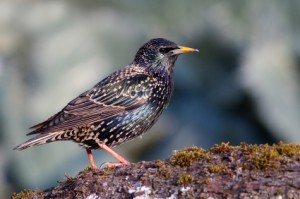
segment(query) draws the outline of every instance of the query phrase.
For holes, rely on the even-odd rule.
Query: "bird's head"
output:
[[[175,43],[166,39],[162,38],[158,38],[150,40],[146,43],[140,48],[136,54],[134,59],[133,64],[137,64],[144,67],[149,67],[155,70],[164,70],[171,71],[177,58],[180,54],[191,52],[198,52],[198,50],[196,49],[191,48],[182,46],[179,46]]]

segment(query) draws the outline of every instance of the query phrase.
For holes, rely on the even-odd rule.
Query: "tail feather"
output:
[[[53,134],[41,134],[31,139],[30,139],[24,143],[21,144],[14,148],[14,150],[20,151],[30,147],[40,145],[54,141],[55,141],[55,137],[59,134],[55,133],[51,133]]]

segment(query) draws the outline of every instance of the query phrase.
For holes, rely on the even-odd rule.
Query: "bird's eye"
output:
[[[170,52],[170,51],[176,49],[172,47],[163,47],[159,49],[159,52],[163,54]]]

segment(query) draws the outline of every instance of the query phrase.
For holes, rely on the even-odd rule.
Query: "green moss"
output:
[[[239,163],[239,165],[246,169],[250,169],[253,167],[257,169],[276,168],[280,168],[284,162],[284,161],[279,162],[280,158],[282,161],[284,157],[300,156],[300,145],[292,144],[285,144],[281,142],[279,144],[267,145],[269,144],[255,145],[250,145],[245,143],[241,143],[240,146],[231,146],[227,143],[223,143],[219,145],[214,145],[208,152],[221,154],[228,153],[233,156],[240,156],[245,161],[243,163]],[[211,172],[217,172],[223,169],[216,166],[210,166],[209,168]],[[296,159],[300,160],[300,157]]]
[[[65,174],[65,179],[56,181],[61,184],[61,183],[70,182],[76,180],[76,177],[69,176],[68,174]]]
[[[285,144],[281,142],[277,145],[275,145],[277,151],[280,155],[289,156],[287,157],[296,156],[300,156],[300,145],[292,144]]]
[[[199,160],[203,158],[207,158],[208,159],[207,153],[204,149],[197,147],[193,146],[195,147],[186,148],[182,150],[178,151],[175,151],[172,155],[170,159],[171,164],[175,166],[181,166],[179,167],[189,166],[191,165],[193,161],[195,161]]]
[[[86,166],[88,167],[85,167],[83,171],[84,173],[89,171],[94,170],[94,168],[90,166]]]
[[[39,190],[24,190],[18,193],[13,193],[12,195],[12,199],[28,199],[33,197],[34,196],[39,194],[40,193],[42,192]]]
[[[223,153],[231,151],[238,148],[239,147],[234,146],[230,146],[229,143],[221,143],[220,145],[216,144],[215,143],[214,147],[212,147],[209,151],[213,153]]]
[[[106,175],[110,175],[113,174],[113,173],[116,168],[117,167],[106,167],[106,169],[105,167],[103,171],[105,172],[102,174]]]
[[[274,161],[279,158],[279,155],[276,149],[272,147],[268,146],[264,145],[266,146],[261,146],[257,151],[252,153],[250,156],[250,161],[254,164],[256,168],[260,169],[264,169],[268,167],[276,167],[276,168],[281,165],[275,164],[274,165]]]
[[[275,196],[281,196],[285,195],[285,191],[281,190],[277,190],[275,193]]]
[[[78,173],[78,175],[84,174],[90,171],[94,170],[94,168],[90,166],[86,166],[83,170]]]
[[[182,174],[184,175],[180,176],[177,182],[179,185],[185,185],[191,183],[193,181],[193,177],[192,176],[187,174]]]
[[[215,145],[208,151],[211,153],[223,154],[227,153],[231,156],[240,156],[245,161],[237,165],[241,166],[246,169],[256,168],[258,169],[275,168],[279,168],[284,164],[288,164],[284,162],[284,157],[299,156],[298,158],[296,157],[297,160],[300,160],[300,145],[292,144],[285,144],[281,142],[279,144],[267,145],[269,144],[255,145],[250,145],[245,143],[241,143],[240,146],[231,146],[227,143],[223,143],[219,145]],[[216,166],[210,166],[209,168],[211,172],[217,172],[223,169]]]
[[[213,173],[223,173],[231,175],[233,175],[233,172],[223,164],[217,165],[213,165],[211,164],[207,166],[210,172]]]
[[[170,178],[171,176],[171,169],[167,167],[168,166],[164,163],[166,162],[160,161],[156,161],[156,165],[158,166],[158,171],[157,169],[158,173],[158,176],[160,176],[164,178]]]
[[[284,162],[284,161],[280,162],[279,160],[284,158],[285,157],[299,156],[300,154],[300,145],[290,144],[283,144],[281,141],[279,144],[267,145],[268,144],[258,145],[248,145],[244,143],[241,143],[241,150],[243,151],[243,155],[246,156],[249,162],[245,162],[244,167],[249,167],[249,163],[253,166],[258,169],[275,168],[280,168]]]
[[[219,173],[223,168],[221,166],[213,165],[208,165],[208,170],[209,168],[210,172],[215,173]]]
[[[203,181],[204,184],[208,185],[210,183],[210,179],[209,178],[205,178]]]

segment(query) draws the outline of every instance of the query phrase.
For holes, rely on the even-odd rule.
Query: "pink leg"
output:
[[[98,142],[98,144],[101,148],[105,150],[121,162],[117,163],[107,163],[107,165],[108,167],[113,166],[127,165],[131,163],[128,161],[123,157],[114,151],[106,145]]]
[[[90,149],[86,149],[87,154],[91,165],[93,169],[96,169],[97,167],[94,160],[92,152]]]

